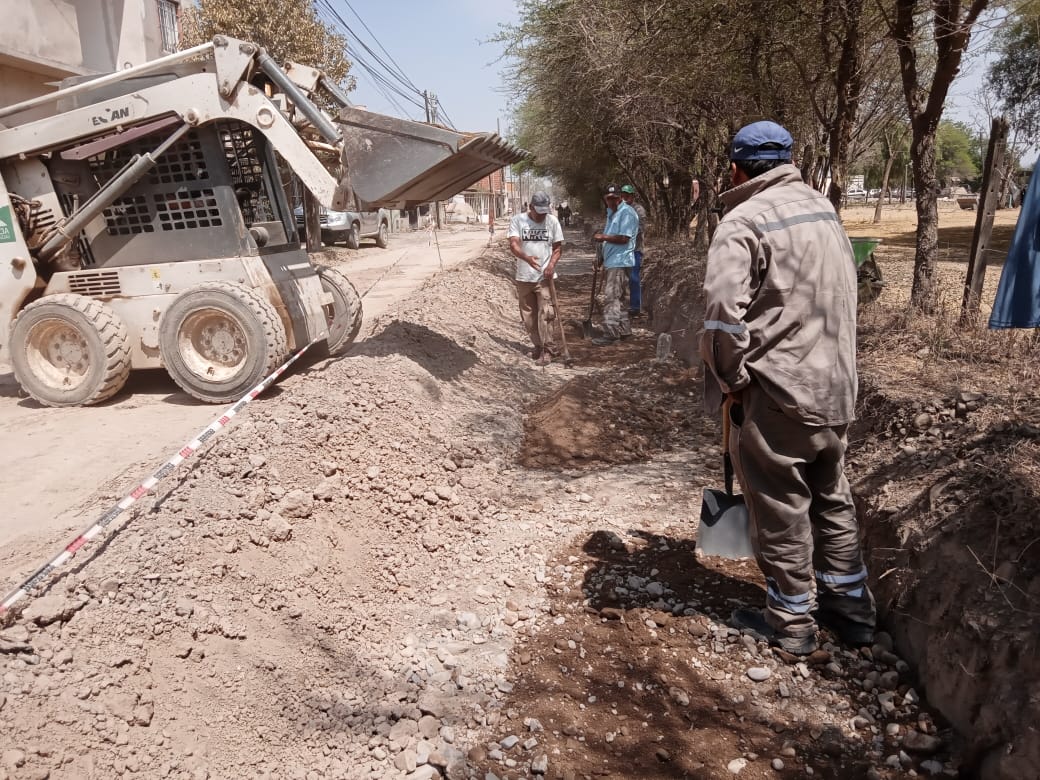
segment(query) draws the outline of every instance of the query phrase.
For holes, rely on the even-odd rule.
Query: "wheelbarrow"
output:
[[[880,269],[874,257],[874,251],[882,242],[881,238],[859,237],[849,237],[852,247],[857,268],[858,302],[861,305],[873,302],[878,298],[884,285]]]

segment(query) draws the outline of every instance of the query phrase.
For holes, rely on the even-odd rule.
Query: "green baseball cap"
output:
[[[621,192],[627,194],[636,194],[635,188],[631,185],[626,184],[621,188]]]

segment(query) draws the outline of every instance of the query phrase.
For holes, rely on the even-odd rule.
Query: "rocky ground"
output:
[[[699,377],[676,360],[654,362],[655,335],[642,326],[623,349],[598,353],[577,336],[588,282],[579,251],[560,281],[577,366],[537,368],[526,355],[503,249],[498,246],[477,262],[440,275],[345,359],[313,364],[285,379],[118,531],[87,553],[0,635],[0,777],[345,778],[691,777],[890,778],[917,775],[958,776],[972,756],[925,700],[921,674],[904,661],[887,633],[870,649],[855,653],[829,642],[807,661],[779,655],[724,625],[731,608],[764,600],[755,566],[696,557],[695,533],[702,488],[716,485],[719,456],[717,425],[699,414]],[[967,426],[985,412],[979,398],[964,396],[908,415],[878,399],[862,431],[854,468],[881,465],[884,453],[943,439],[946,423]]]

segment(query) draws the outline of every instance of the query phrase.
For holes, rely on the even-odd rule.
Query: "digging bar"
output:
[[[723,406],[723,456],[725,491],[704,489],[700,521],[697,537],[697,548],[700,553],[732,559],[754,557],[750,536],[749,516],[743,495],[733,495],[734,474],[729,447],[732,401],[728,399]]]
[[[554,281],[552,278],[548,278],[548,284],[551,298],[554,310],[555,318],[558,324],[564,356],[564,363],[565,367],[569,368],[573,365],[574,361],[569,352],[566,340],[561,311],[558,304]]]
[[[582,334],[585,339],[592,338],[592,319],[596,298],[598,274],[600,263],[602,248],[602,243],[597,248],[596,260],[595,261],[590,300],[587,317],[582,323]]]

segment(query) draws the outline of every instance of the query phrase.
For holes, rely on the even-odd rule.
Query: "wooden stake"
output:
[[[981,199],[977,206],[977,213],[970,254],[961,313],[961,324],[977,321],[985,275],[988,251],[998,199],[1000,186],[999,176],[1006,150],[1008,123],[1005,117],[998,117],[993,120],[982,185]]]

